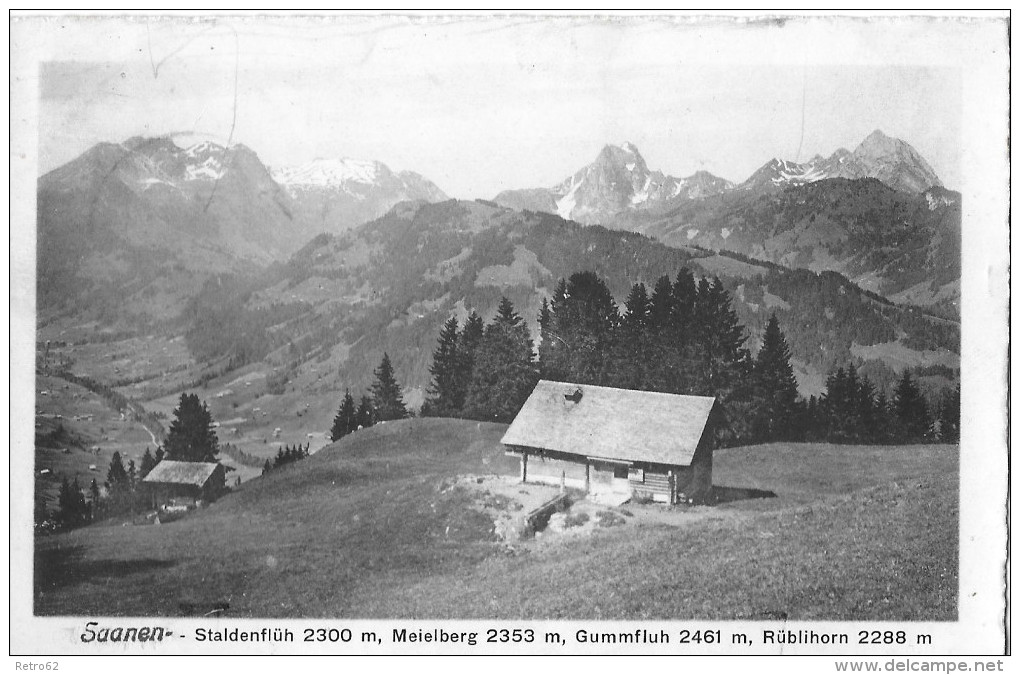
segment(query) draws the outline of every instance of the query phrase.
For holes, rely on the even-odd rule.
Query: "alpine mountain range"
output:
[[[929,368],[926,377],[952,380],[959,372],[960,194],[946,188],[924,158],[907,143],[875,130],[852,151],[844,149],[800,163],[773,157],[739,184],[704,171],[678,178],[650,168],[634,144],[606,145],[592,162],[553,186],[506,190],[488,200],[453,200],[428,178],[410,171],[394,171],[381,162],[339,158],[317,159],[301,166],[269,167],[251,147],[203,142],[184,148],[165,136],[99,144],[37,180],[38,311],[40,338],[55,338],[71,326],[88,324],[113,334],[161,333],[185,337],[197,368],[218,372],[257,361],[276,362],[293,382],[314,363],[329,360],[346,384],[367,382],[382,350],[388,350],[413,404],[428,383],[429,352],[445,319],[474,310],[490,318],[501,296],[508,296],[533,328],[542,299],[550,296],[557,280],[584,268],[601,274],[621,304],[632,282],[652,283],[682,266],[723,281],[745,326],[753,352],[769,314],[776,313],[787,332],[801,390],[817,394],[830,367],[853,359],[887,375],[906,366]],[[219,339],[195,327],[213,316]],[[336,383],[321,383],[323,394],[335,395]],[[241,332],[263,335],[247,346]]]

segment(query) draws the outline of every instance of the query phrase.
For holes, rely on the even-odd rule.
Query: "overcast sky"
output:
[[[48,50],[39,78],[39,173],[62,165],[100,141],[120,142],[132,136],[174,134],[182,146],[200,137],[247,144],[269,165],[299,164],[321,156],[378,159],[393,168],[418,171],[458,198],[491,197],[503,189],[553,185],[593,159],[605,143],[634,142],[651,168],[682,177],[702,168],[738,183],[773,156],[801,161],[845,147],[851,150],[876,127],[911,144],[927,159],[949,188],[959,181],[960,71],[940,56],[955,33],[951,22],[812,19],[776,22],[551,19],[520,18],[499,20],[360,18],[333,21],[221,19],[214,21],[106,19],[79,23],[55,19],[30,48]]]

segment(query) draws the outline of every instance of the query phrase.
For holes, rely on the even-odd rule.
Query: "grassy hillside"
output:
[[[958,578],[958,449],[950,446],[863,447],[787,444],[728,449],[716,455],[715,482],[724,495],[737,496],[741,487],[771,490],[777,498],[729,501],[718,506],[659,512],[656,519],[631,518],[625,513],[660,507],[625,506],[624,524],[581,537],[549,535],[510,547],[496,539],[491,518],[473,506],[473,496],[450,480],[458,474],[513,473],[518,469],[497,444],[505,427],[457,420],[419,419],[363,430],[303,461],[250,482],[206,510],[162,526],[97,526],[37,540],[35,590],[37,615],[179,615],[182,605],[230,604],[227,616],[321,617],[715,619],[787,617],[791,619],[956,619]]]

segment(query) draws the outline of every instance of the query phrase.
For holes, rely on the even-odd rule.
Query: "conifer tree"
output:
[[[110,487],[111,491],[120,489],[127,483],[128,475],[124,465],[119,451],[115,451],[111,459],[107,475],[107,483]]]
[[[76,521],[76,515],[74,509],[74,501],[71,495],[71,485],[65,475],[62,480],[58,493],[57,511],[55,513],[55,517],[58,523],[63,526],[70,526]]]
[[[89,520],[91,515],[90,509],[85,497],[84,493],[79,484],[77,476],[72,481],[71,492],[73,499],[74,508],[77,514],[78,521],[83,523]]]
[[[649,301],[646,288],[643,283],[635,283],[631,288],[625,301],[626,309],[613,335],[608,385],[628,389],[645,389],[648,371],[653,368],[654,356],[651,350],[653,343],[648,330],[649,312]]]
[[[347,389],[335,417],[331,428],[330,437],[333,442],[356,430],[358,425],[357,414],[354,401],[349,389]]]
[[[649,300],[646,288],[643,283],[635,283],[631,288],[625,301],[626,309],[612,334],[612,339],[609,368],[608,385],[628,389],[645,389],[648,385],[648,372],[655,368],[654,342],[649,332]]]
[[[875,399],[875,388],[866,375],[859,374],[857,391],[855,416],[858,426],[855,435],[855,440],[862,442],[876,442],[876,436],[878,432],[877,423],[877,413]]]
[[[610,371],[611,346],[619,317],[618,309],[610,291],[603,281],[594,272],[580,272],[572,275],[567,283],[565,296],[556,304],[552,319],[555,332],[566,350],[564,354],[566,366],[563,373],[570,381],[599,385],[606,384]]]
[[[920,442],[929,434],[930,422],[927,405],[915,381],[911,376],[909,369],[905,370],[894,391],[893,406],[901,440],[908,442]]]
[[[459,411],[463,411],[464,402],[472,377],[475,354],[483,336],[484,330],[484,323],[480,315],[473,310],[468,317],[458,337],[457,362],[457,386]]]
[[[157,462],[150,449],[147,447],[141,461],[139,472],[139,478],[144,479],[150,472],[156,466]]]
[[[156,464],[162,461],[165,457],[165,452],[162,446],[158,446],[154,455],[154,457]]]
[[[668,327],[673,310],[672,285],[668,276],[662,275],[655,283],[649,303],[649,326],[653,332],[663,331]]]
[[[375,422],[375,413],[373,408],[371,399],[367,395],[363,395],[358,408],[356,417],[359,428],[367,428],[373,426]]]
[[[648,327],[650,306],[646,286],[642,283],[635,283],[631,288],[625,303],[626,310],[621,321],[621,327],[634,334],[644,331]]]
[[[791,438],[794,432],[793,427],[797,410],[797,384],[790,361],[790,351],[775,314],[772,314],[766,326],[761,348],[754,362],[754,366],[756,422],[755,435],[758,440],[768,441]]]
[[[514,310],[511,302],[505,297],[501,300],[496,316],[491,324],[487,326],[476,354],[474,370],[465,405],[465,415],[474,419],[493,421],[510,421],[518,412],[537,382],[538,374],[534,364],[533,345],[526,325]]]
[[[384,353],[380,366],[374,372],[376,379],[371,388],[372,402],[376,421],[386,421],[403,419],[408,416],[401,389],[395,378],[393,368],[388,354]]]
[[[715,396],[721,409],[721,416],[726,422],[717,428],[717,441],[729,444],[751,439],[751,417],[750,357],[744,346],[746,336],[731,303],[731,298],[717,277],[711,282],[701,279],[692,316],[692,340],[688,349],[694,357],[683,364],[691,370],[678,373],[679,379],[670,386],[670,392]]]
[[[174,419],[171,423],[165,443],[166,455],[168,459],[176,461],[199,462],[216,462],[219,449],[218,439],[213,426],[213,420],[206,404],[200,401],[196,394],[182,393],[178,407],[173,410]]]
[[[430,369],[431,381],[421,413],[424,416],[451,417],[461,412],[465,393],[461,387],[462,382],[459,371],[461,360],[458,348],[458,322],[456,317],[450,317],[444,325],[440,333]]]
[[[697,290],[693,275],[688,268],[682,267],[678,273],[671,290],[670,322],[673,329],[681,333],[680,338],[686,338],[693,315],[694,307],[697,297]]]
[[[826,430],[826,439],[833,442],[844,443],[863,441],[868,431],[865,427],[865,419],[872,419],[874,414],[873,387],[867,379],[860,378],[856,367],[851,363],[845,367],[840,367],[828,376],[826,383],[826,392],[822,401]]]
[[[552,306],[548,299],[543,297],[538,319],[540,335],[540,343],[537,350],[537,354],[539,370],[543,377],[549,377],[547,365],[552,363],[555,346],[553,343],[556,339],[553,335],[553,323]]]
[[[34,505],[33,522],[37,527],[42,525],[50,519],[50,515],[47,506],[47,502],[45,496],[37,491],[34,497]]]
[[[874,409],[874,431],[871,437],[874,443],[888,443],[893,441],[895,435],[892,420],[892,413],[890,409],[890,403],[884,391],[879,391],[875,398]]]
[[[94,478],[90,482],[89,491],[91,499],[90,505],[91,509],[91,515],[93,519],[97,518],[100,510],[100,498],[101,494],[99,486],[96,479]]]
[[[958,443],[960,439],[961,397],[961,389],[958,383],[956,387],[943,396],[939,410],[939,420],[941,440],[946,443]]]
[[[89,515],[89,508],[76,476],[73,483],[69,483],[65,477],[62,482],[58,494],[58,509],[56,515],[58,522],[65,527],[76,527],[85,523]]]
[[[570,352],[571,348],[566,337],[562,334],[564,329],[561,325],[560,317],[564,316],[566,312],[566,303],[568,296],[566,279],[560,277],[553,292],[552,299],[548,306],[549,313],[544,325],[540,322],[542,343],[539,364],[542,377],[551,380],[567,380],[571,378],[570,367]]]

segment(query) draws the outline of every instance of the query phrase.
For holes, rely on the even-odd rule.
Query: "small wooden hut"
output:
[[[615,498],[628,496],[673,504],[681,502],[704,502],[710,498],[712,483],[713,425],[715,405],[714,397],[676,395],[542,380],[538,384],[502,438],[508,454],[520,457],[520,480],[579,489],[598,495],[604,492]]]
[[[163,460],[148,473],[143,481],[150,494],[153,508],[159,508],[173,501],[178,504],[187,503],[194,504],[200,501],[210,502],[219,497],[225,489],[225,469],[220,463],[187,462]]]

